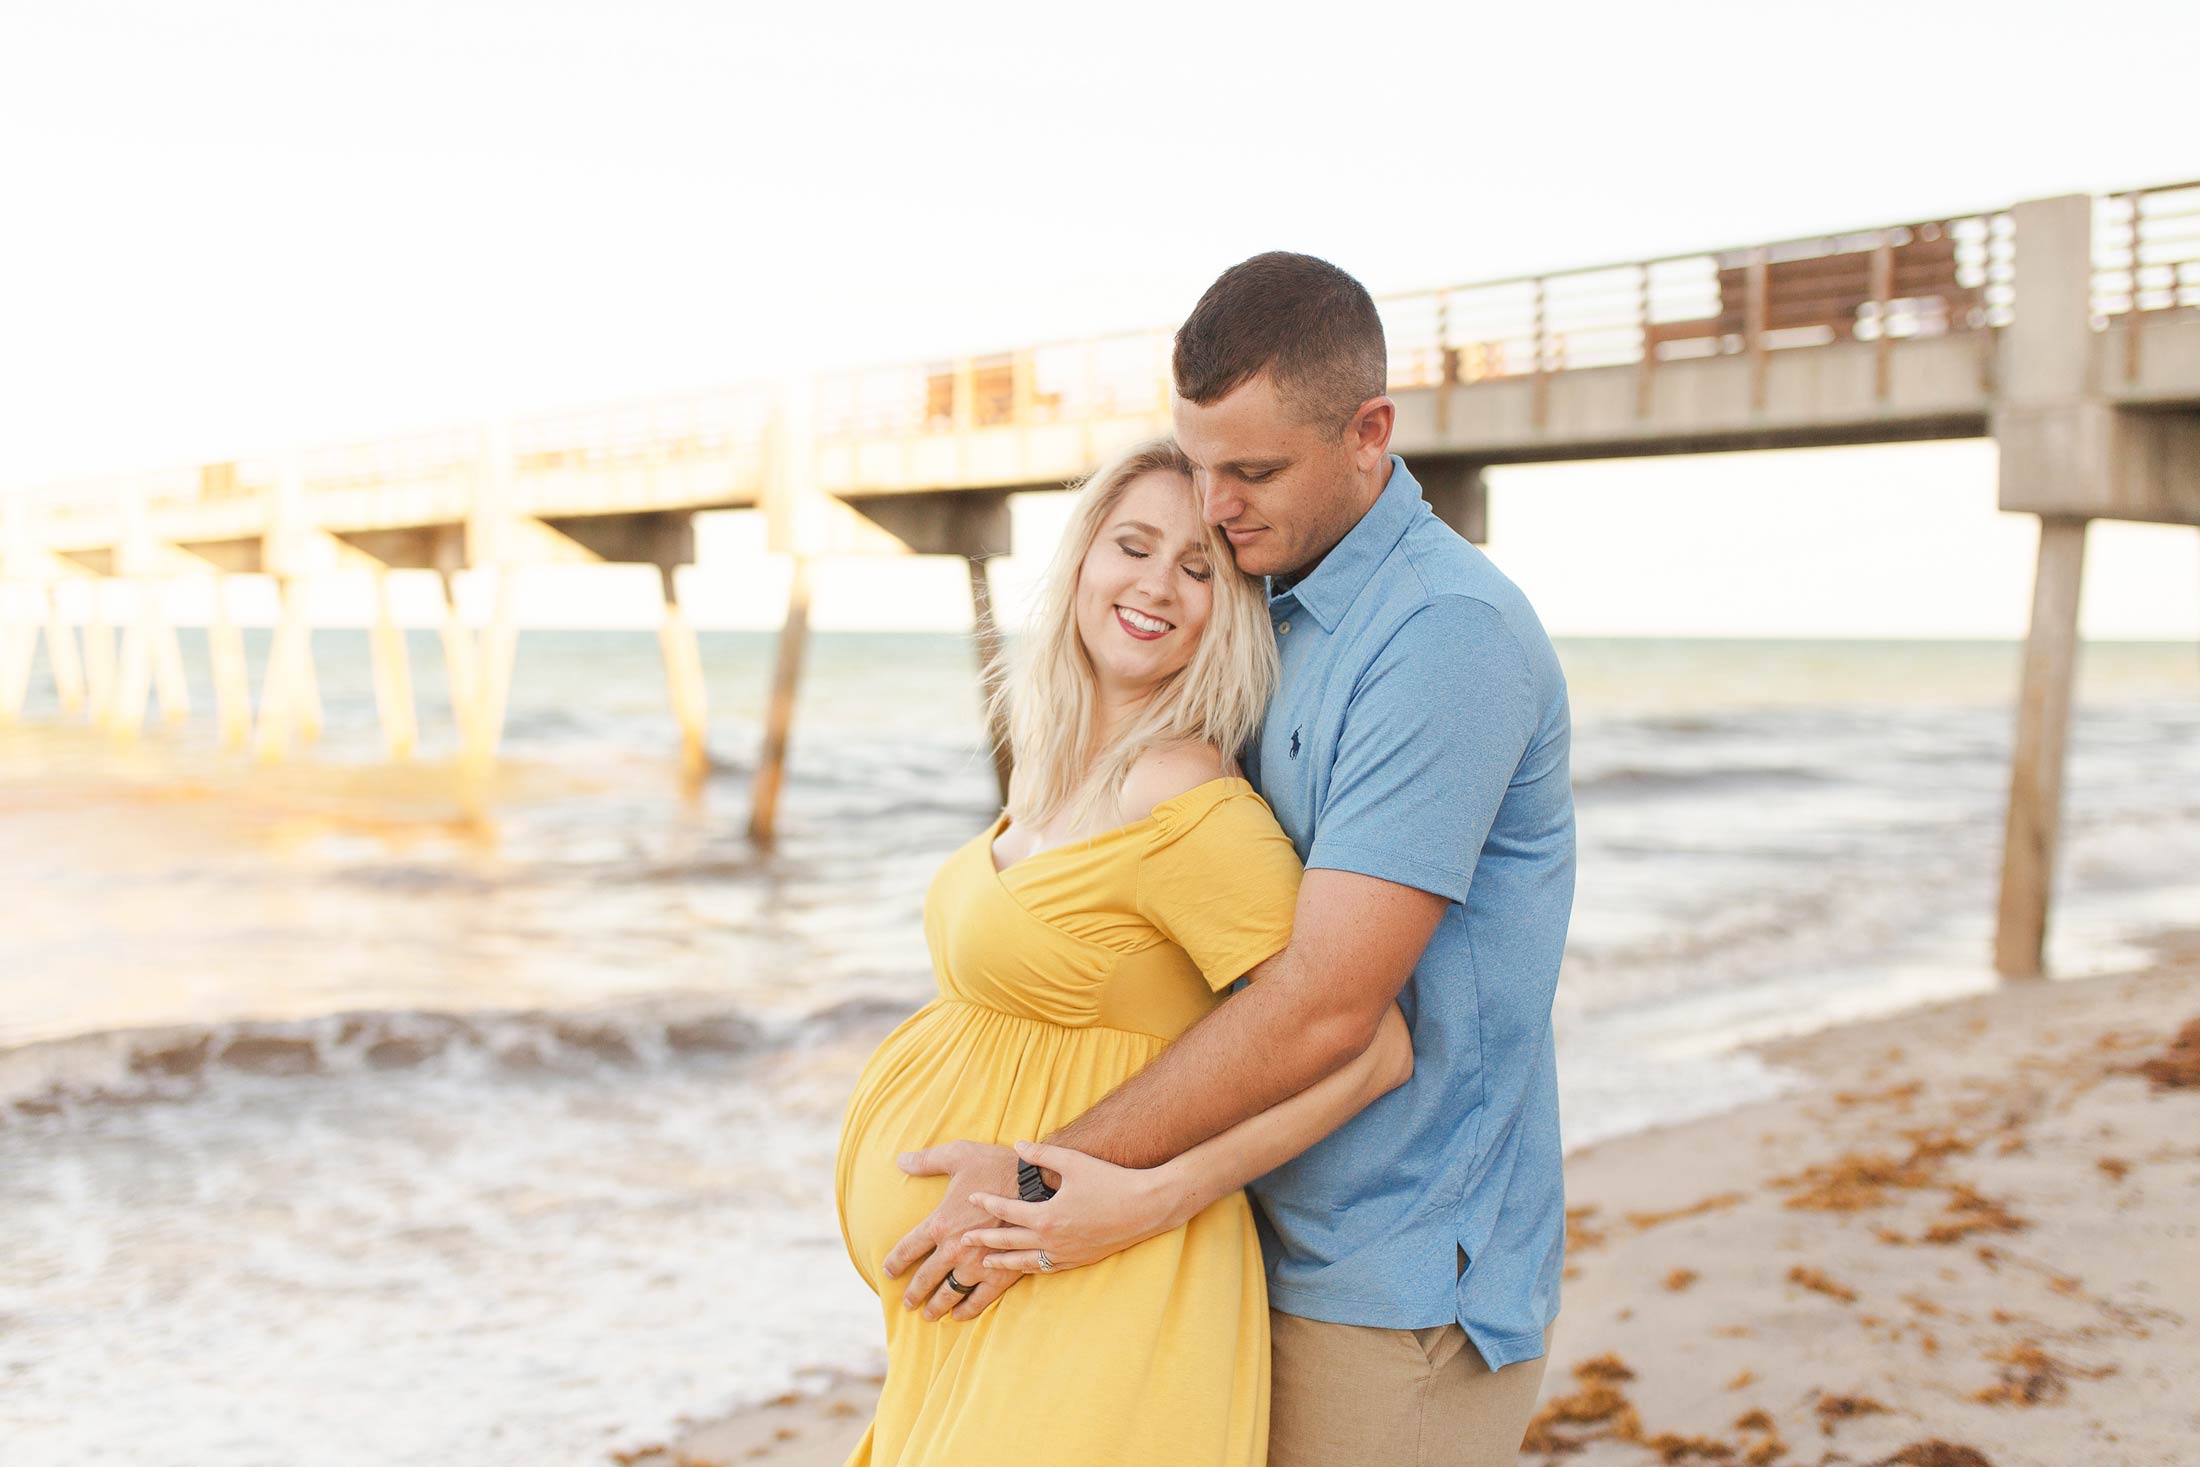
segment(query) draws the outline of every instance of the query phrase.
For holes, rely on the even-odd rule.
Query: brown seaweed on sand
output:
[[[1845,1304],[1854,1303],[1859,1296],[1856,1291],[1834,1280],[1819,1270],[1798,1265],[1791,1268],[1786,1276],[1788,1281],[1799,1286],[1827,1296]]]
[[[1630,1441],[1640,1439],[1640,1425],[1634,1408],[1623,1393],[1607,1384],[1592,1381],[1573,1393],[1549,1398],[1530,1421],[1523,1439],[1523,1451],[1557,1453],[1577,1450],[1600,1432],[1571,1436],[1560,1433],[1559,1427],[1605,1426],[1603,1434]]]
[[[1529,1422],[1521,1448],[1527,1452],[1560,1453],[1579,1450],[1587,1441],[1601,1435],[1636,1443],[1643,1437],[1636,1409],[1612,1382],[1633,1379],[1633,1372],[1615,1355],[1609,1353],[1577,1364],[1572,1370],[1581,1387],[1578,1391],[1548,1399]],[[1603,1431],[1566,1435],[1559,1427],[1602,1427]]]
[[[1932,1185],[1936,1168],[1913,1159],[1848,1152],[1832,1162],[1810,1166],[1799,1173],[1774,1178],[1771,1185],[1792,1190],[1784,1205],[1792,1209],[1844,1212],[1858,1211],[1883,1205],[1890,1189],[1914,1189]]]
[[[2168,1048],[2161,1054],[2144,1062],[2136,1068],[2138,1072],[2148,1078],[2156,1089],[2200,1088],[2200,1018],[2193,1018],[2182,1027]]]
[[[1708,1197],[1685,1207],[1664,1211],[1630,1212],[1626,1219],[1638,1229],[1648,1229],[1665,1223],[1732,1207],[1745,1200],[1743,1193],[1727,1192]]]
[[[1872,1467],[1994,1467],[1982,1453],[1970,1447],[1934,1439],[1906,1445],[1892,1456],[1875,1463]]]
[[[1589,1223],[1589,1218],[1599,1210],[1594,1204],[1566,1209],[1566,1247],[1568,1251],[1597,1247],[1605,1241],[1605,1235]]]
[[[1577,1378],[1586,1381],[1602,1381],[1606,1382],[1630,1380],[1636,1378],[1634,1372],[1615,1354],[1610,1352],[1581,1362],[1573,1367],[1573,1372]]]
[[[1761,1439],[1744,1448],[1743,1459],[1749,1467],[1767,1467],[1787,1454],[1788,1446],[1779,1433],[1777,1425],[1769,1413],[1761,1409],[1754,1409],[1736,1418],[1733,1424],[1735,1430],[1745,1435],[1755,1435]]]
[[[1942,1219],[1929,1227],[1920,1240],[1932,1244],[1951,1244],[1980,1232],[2017,1232],[2029,1226],[2026,1220],[2009,1212],[2000,1204],[1962,1183],[1951,1183]]]
[[[1822,1393],[1816,1405],[1816,1410],[1823,1432],[1831,1436],[1836,1421],[1860,1416],[1891,1413],[1892,1408],[1867,1396]]]
[[[1701,1436],[1688,1436],[1668,1432],[1645,1438],[1640,1444],[1669,1464],[1694,1460],[1721,1461],[1732,1459],[1736,1450],[1729,1444]]]
[[[2030,1407],[2059,1400],[2067,1394],[2069,1379],[2097,1379],[2114,1372],[2114,1366],[2082,1370],[2045,1353],[2036,1341],[2026,1340],[2005,1351],[1989,1353],[1986,1358],[2002,1366],[1997,1383],[1973,1393],[1972,1399],[1981,1403]]]

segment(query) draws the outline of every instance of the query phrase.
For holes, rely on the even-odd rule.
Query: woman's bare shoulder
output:
[[[1126,821],[1141,819],[1152,813],[1157,806],[1217,779],[1236,776],[1241,772],[1235,760],[1213,744],[1189,741],[1145,750],[1132,765],[1124,781],[1120,807]]]

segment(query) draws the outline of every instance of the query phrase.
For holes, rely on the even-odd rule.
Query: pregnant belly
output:
[[[849,1104],[836,1163],[836,1191],[844,1237],[856,1269],[875,1290],[881,1285],[881,1261],[899,1240],[928,1216],[945,1196],[946,1177],[908,1177],[896,1164],[901,1153],[957,1139],[1002,1144],[1040,1138],[1078,1115],[1148,1062],[1164,1046],[1160,1039],[1113,1029],[1067,1028],[957,1000],[938,1000],[888,1035],[867,1063]]]

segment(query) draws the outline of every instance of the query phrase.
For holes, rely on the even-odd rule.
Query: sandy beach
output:
[[[1758,1047],[1761,1057],[1803,1078],[1794,1093],[1712,1118],[1615,1139],[1569,1157],[1569,1272],[1542,1403],[1521,1461],[1594,1466],[1664,1462],[1962,1467],[2164,1467],[2200,1461],[2200,1404],[2188,1386],[2200,1358],[2200,941],[2184,940],[2147,970],[2074,982],[2024,985]],[[695,1428],[666,1445],[616,1457],[628,1467],[686,1467],[753,1462],[819,1467],[840,1462],[864,1429],[876,1383],[854,1376]]]

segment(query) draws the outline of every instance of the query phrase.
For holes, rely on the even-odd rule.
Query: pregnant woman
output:
[[[1127,451],[1086,481],[1004,693],[1016,769],[1006,811],[944,862],[925,897],[925,929],[939,995],[887,1037],[865,1067],[847,1111],[835,1175],[843,1234],[856,1269],[881,1296],[890,1361],[877,1415],[850,1464],[950,1467],[1160,1463],[1261,1467],[1267,1451],[1268,1317],[1258,1235],[1242,1184],[1305,1149],[1411,1073],[1410,1039],[1395,1009],[1364,1056],[1326,1080],[1148,1173],[1125,1173],[1169,1200],[1167,1225],[1104,1257],[1041,1261],[1030,1277],[983,1267],[983,1249],[948,1243],[898,1283],[882,1261],[941,1201],[946,1183],[896,1164],[908,1152],[957,1138],[1038,1140],[1075,1118],[1226,997],[1229,986],[1288,945],[1301,865],[1289,841],[1235,763],[1276,680],[1276,653],[1259,581],[1237,572],[1223,539],[1202,522],[1187,460],[1163,439]]]

